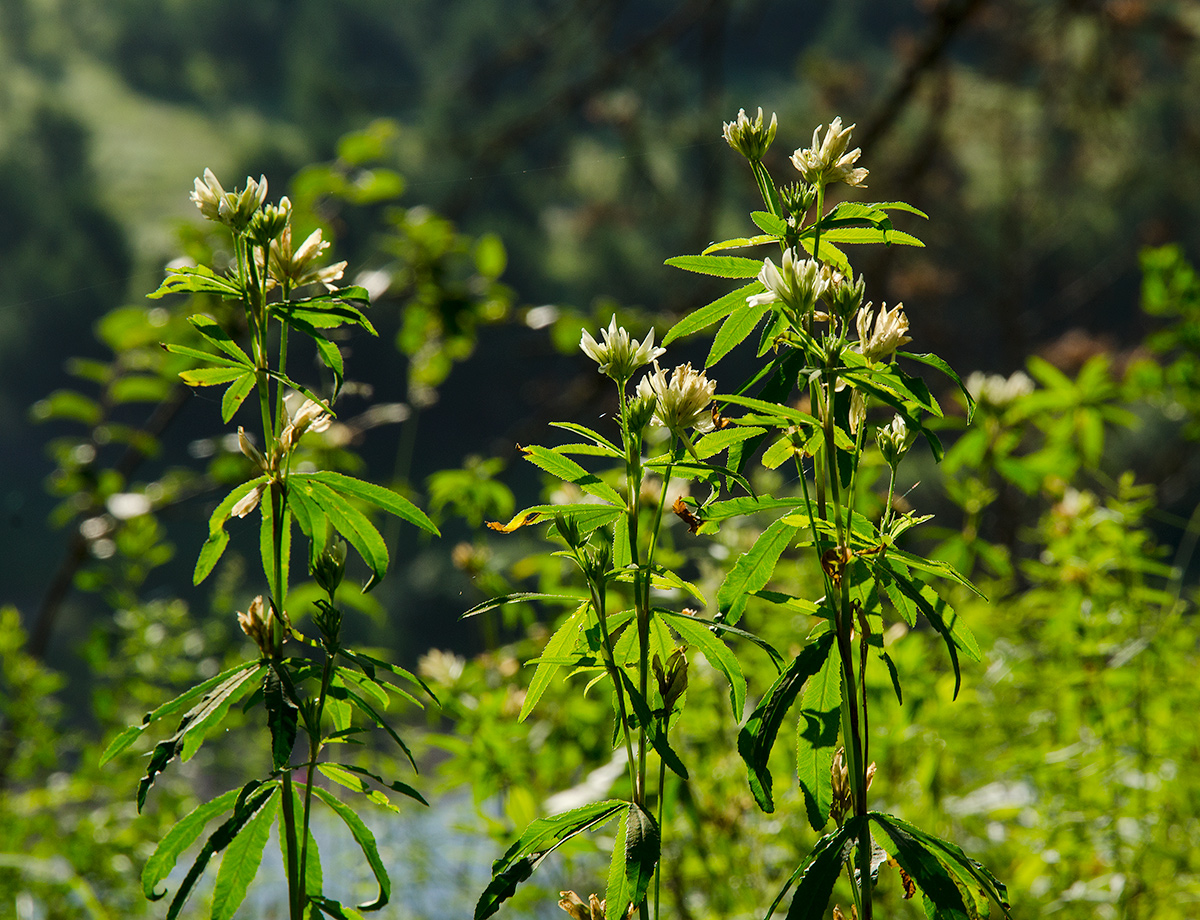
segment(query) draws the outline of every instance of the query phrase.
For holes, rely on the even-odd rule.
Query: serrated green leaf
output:
[[[623,509],[625,503],[621,496],[610,486],[575,462],[546,448],[537,445],[522,448],[525,458],[544,471],[564,481],[573,483],[584,491]]]
[[[832,243],[851,244],[863,244],[882,243],[886,245],[898,244],[924,248],[924,243],[914,236],[902,231],[872,227],[834,227],[822,231],[821,240],[824,246],[827,240]]]
[[[187,318],[189,323],[207,340],[219,348],[236,361],[249,368],[253,368],[253,361],[226,330],[210,316],[203,314],[195,314]]]
[[[148,299],[158,299],[170,293],[209,293],[216,294],[224,298],[239,299],[242,295],[242,291],[232,279],[218,275],[205,265],[198,265],[194,267],[171,268],[157,290],[147,295]]]
[[[787,225],[783,219],[769,212],[763,211],[752,211],[750,216],[754,223],[767,234],[777,240],[783,237],[787,231]]]
[[[167,920],[174,920],[182,909],[211,858],[226,848],[241,832],[246,825],[278,790],[276,783],[264,786],[255,781],[242,789],[232,816],[210,835],[180,886],[168,909]]]
[[[165,896],[165,892],[160,893],[155,891],[158,884],[169,875],[174,868],[180,855],[192,846],[211,819],[233,808],[240,793],[240,789],[232,789],[219,796],[198,806],[178,822],[165,834],[144,866],[141,879],[144,896],[149,900],[158,900]]]
[[[734,444],[750,439],[764,433],[765,429],[753,427],[733,427],[708,433],[695,444],[697,458],[702,460],[707,459],[727,449]]]
[[[799,882],[785,920],[819,920],[823,917],[848,851],[859,834],[865,818],[856,816],[849,818],[842,827],[821,839],[801,865],[793,879],[799,876]]]
[[[837,746],[841,712],[841,655],[831,654],[826,659],[819,671],[808,680],[802,693],[797,736],[797,772],[809,822],[814,830],[820,832],[827,824],[832,804],[832,781],[831,770],[834,752]]]
[[[624,459],[624,454],[610,441],[593,430],[578,424],[567,422],[551,422],[551,427],[559,428],[573,432],[591,440],[608,455],[618,459]]]
[[[467,618],[512,603],[523,603],[533,601],[548,601],[578,604],[590,600],[585,597],[573,595],[563,595],[529,592],[517,592],[493,598],[476,605],[462,614],[460,618]]]
[[[319,798],[346,824],[365,857],[379,886],[378,896],[372,901],[358,905],[359,909],[365,911],[379,910],[389,902],[391,890],[390,879],[380,857],[374,836],[354,811],[326,790],[313,786],[312,793]]]
[[[730,256],[713,256],[680,256],[667,259],[664,264],[697,273],[732,279],[753,278],[757,276],[762,267],[762,261]]]
[[[255,876],[261,863],[264,848],[279,805],[279,791],[277,787],[262,805],[247,822],[225,850],[213,891],[212,920],[231,920],[244,899],[249,885]]]
[[[389,781],[376,774],[354,765],[326,763],[318,765],[318,769],[326,775],[349,788],[355,788],[363,792],[368,792],[369,788],[357,777],[367,777],[382,786],[414,799],[424,805],[429,806],[428,801],[422,796],[420,792],[410,785],[399,781]],[[357,785],[351,785],[350,777],[345,774],[353,775]],[[390,810],[399,812],[393,805]]]
[[[257,676],[262,665],[258,662],[253,662],[253,669],[226,671],[229,676],[206,692],[197,704],[183,716],[174,734],[158,743],[152,751],[147,769],[138,786],[136,798],[137,810],[141,811],[147,794],[157,777],[177,755],[189,760],[203,742],[206,732],[223,718],[231,704],[254,687],[250,679]],[[184,698],[195,699],[194,695],[186,694],[168,706]],[[149,725],[152,721],[148,715],[144,725]]]
[[[355,497],[374,505],[434,535],[440,535],[440,531],[426,515],[410,501],[392,490],[382,486],[360,480],[332,471],[318,471],[316,472],[296,475],[324,483],[338,492]]]
[[[743,248],[779,242],[779,237],[771,234],[764,234],[751,237],[734,238],[719,242],[711,243],[702,251],[701,255],[708,255],[712,253],[737,248]]]
[[[591,606],[590,601],[584,600],[550,638],[542,652],[543,659],[538,665],[528,687],[518,718],[518,722],[523,722],[532,711],[561,666],[545,659],[562,657],[576,647],[587,624]]]
[[[362,589],[364,594],[383,578],[388,566],[389,558],[386,544],[376,528],[366,517],[337,492],[321,481],[310,475],[293,476],[288,480],[294,490],[298,490],[322,511],[337,530],[357,551],[371,570],[372,575]]]
[[[334,379],[333,394],[340,392],[344,376],[344,366],[342,354],[338,346],[324,335],[311,323],[301,316],[291,314],[284,321],[289,327],[301,332],[312,339],[323,363],[332,372]]]
[[[712,303],[694,310],[675,324],[663,339],[663,347],[676,340],[702,330],[722,319],[744,304],[747,298],[765,291],[765,287],[760,282],[756,281],[728,293]]]
[[[526,880],[541,861],[563,843],[583,832],[603,824],[628,806],[627,802],[616,800],[604,800],[556,815],[535,820],[492,866],[493,877],[476,905],[474,920],[484,920],[496,913],[502,903],[514,894],[518,884]]]
[[[317,329],[333,328],[349,323],[359,325],[373,335],[378,335],[376,330],[359,307],[345,301],[334,300],[324,297],[291,301],[286,304],[271,304],[269,313],[283,321],[298,319],[307,322]]]
[[[248,661],[233,667],[214,676],[191,688],[170,701],[161,705],[144,717],[142,723],[127,727],[114,739],[100,757],[98,765],[103,766],[130,746],[149,726],[162,719],[176,714],[214,688],[222,684],[238,673],[260,667],[261,663],[257,661]]]
[[[221,413],[222,421],[228,423],[240,407],[249,394],[254,390],[257,379],[257,375],[252,371],[247,371],[232,382],[225,392],[222,399]]]
[[[975,920],[970,914],[957,885],[935,854],[928,849],[922,841],[888,817],[873,812],[871,818],[884,832],[879,842],[882,847],[900,866],[936,908],[930,920]]]
[[[771,304],[752,304],[747,302],[733,310],[723,322],[714,339],[705,363],[706,368],[712,367],[749,336],[761,321],[764,315],[771,311]]]
[[[813,428],[820,427],[820,423],[815,417],[785,405],[751,397],[729,394],[715,397],[717,403],[740,405],[777,419],[790,425],[800,425]],[[762,424],[756,418],[754,424]]]
[[[748,769],[748,779],[753,794],[761,809],[768,813],[773,812],[772,779],[768,765],[769,757],[783,720],[807,680],[821,669],[830,655],[835,655],[833,634],[826,632],[806,646],[768,690],[739,734],[738,751]]]
[[[897,356],[907,358],[933,367],[949,377],[956,384],[964,398],[967,410],[967,425],[971,423],[976,405],[975,400],[966,388],[958,373],[946,362],[937,355],[930,353],[917,354],[898,350]]]
[[[781,555],[786,550],[799,527],[779,519],[766,528],[750,550],[741,556],[730,570],[717,592],[718,618],[736,625],[744,611],[749,594],[764,587],[770,579]]]
[[[660,855],[660,834],[653,817],[635,803],[631,803],[620,819],[610,867],[606,895],[606,916],[624,917],[630,906],[640,904],[645,895]]]

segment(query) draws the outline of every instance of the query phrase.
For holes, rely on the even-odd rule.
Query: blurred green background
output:
[[[938,514],[936,551],[971,569],[993,599],[968,613],[987,655],[956,704],[933,675],[895,714],[877,783],[896,813],[935,815],[971,840],[1026,910],[1071,916],[1194,917],[1200,881],[1193,841],[1200,787],[1182,783],[1197,761],[1190,515],[1200,502],[1194,371],[1196,284],[1178,253],[1146,264],[1158,287],[1144,295],[1142,250],[1174,242],[1194,256],[1200,243],[1200,3],[1183,0],[854,0],[825,4],[760,0],[454,0],[254,0],[0,0],[0,600],[20,612],[3,620],[5,736],[0,800],[0,917],[140,916],[139,861],[194,790],[181,782],[151,818],[134,819],[128,801],[137,770],[95,769],[106,734],[215,661],[237,653],[232,613],[254,593],[253,564],[230,562],[212,590],[191,589],[189,571],[228,448],[211,399],[157,385],[140,398],[110,388],[114,353],[144,351],[122,374],[152,370],[155,332],[171,321],[147,300],[169,260],[213,246],[187,193],[207,166],[229,187],[260,173],[330,237],[358,280],[377,290],[378,341],[348,341],[347,443],[370,478],[409,488],[423,505],[440,501],[447,540],[426,543],[398,534],[395,572],[364,607],[371,640],[411,666],[432,647],[481,658],[440,677],[482,703],[452,713],[480,739],[506,714],[502,675],[554,612],[481,626],[457,616],[495,587],[539,576],[514,565],[535,549],[484,540],[474,528],[540,488],[515,451],[560,418],[592,424],[609,409],[577,339],[616,312],[634,328],[666,327],[725,289],[662,266],[665,259],[747,231],[756,188],[719,129],[743,107],[779,113],[780,135],[766,165],[786,176],[788,154],[836,114],[856,125],[872,201],[908,200],[931,215],[916,231],[927,248],[870,252],[858,262],[875,302],[904,300],[915,340],[959,369],[1008,375],[1033,361],[1041,401],[1019,410],[999,399],[943,471],[923,469],[911,501]],[[793,841],[752,811],[736,762],[718,759],[711,790],[694,790],[696,826],[720,812],[729,851],[681,860],[679,916],[761,916],[773,877],[718,890],[746,852],[786,878],[788,854],[811,842],[800,819]],[[429,745],[447,791],[470,777],[497,834],[535,813],[539,801],[608,759],[601,736],[576,760],[492,763],[472,745]],[[113,512],[112,495],[151,494],[156,514],[128,520]],[[81,390],[91,368],[105,395],[44,401],[51,393]],[[455,916],[437,897],[393,916]],[[220,785],[221,761],[197,761],[191,779]],[[567,708],[566,695],[558,738],[597,713]],[[706,343],[693,342],[670,356],[702,361]],[[919,669],[923,637],[912,635],[908,663]],[[472,885],[495,854],[483,847]]]

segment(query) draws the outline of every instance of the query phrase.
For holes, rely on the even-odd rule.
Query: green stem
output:
[[[299,877],[294,799],[294,792],[290,764],[283,774],[283,822],[286,839],[289,915],[290,920],[302,920],[302,906],[300,894],[302,889],[298,883]]]
[[[314,723],[309,726],[309,761],[307,768],[303,801],[303,813],[300,852],[299,888],[302,899],[307,900],[306,875],[311,806],[314,772],[321,745],[321,727],[324,706],[333,677],[333,662],[337,647],[326,646],[326,654],[319,693],[316,704]],[[333,593],[329,592],[329,600],[331,607],[334,601]]]
[[[777,193],[767,170],[760,161],[748,160],[760,194],[769,212],[776,217],[782,218],[783,216]]]

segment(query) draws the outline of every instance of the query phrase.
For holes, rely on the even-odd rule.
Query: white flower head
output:
[[[824,293],[830,282],[831,277],[818,262],[799,258],[794,249],[789,248],[784,252],[780,268],[776,267],[769,257],[764,260],[764,264],[757,277],[767,290],[763,293],[747,296],[747,303],[754,307],[780,302],[793,309],[796,315],[803,315],[813,310],[816,301]]]
[[[748,118],[744,109],[740,109],[736,121],[723,124],[723,136],[729,145],[751,161],[761,161],[777,132],[777,116],[773,113],[769,125],[764,126],[764,112],[759,106],[756,119],[752,120]]]
[[[347,263],[343,261],[323,268],[316,267],[315,263],[329,247],[329,242],[323,240],[321,228],[314,230],[297,249],[293,249],[291,224],[287,224],[270,246],[270,271],[273,278],[280,283],[287,281],[290,287],[296,287],[315,282],[322,283],[329,291],[334,289],[334,282],[342,278]]]
[[[203,182],[200,178],[194,179],[194,190],[189,197],[198,207],[205,218],[223,223],[237,231],[245,229],[253,216],[264,203],[267,195],[267,182],[264,175],[257,181],[247,176],[246,187],[241,191],[227,192],[210,169],[205,168]]]
[[[637,369],[653,361],[666,352],[664,348],[654,346],[654,332],[653,327],[642,342],[632,339],[623,327],[618,327],[615,313],[607,329],[602,330],[603,344],[598,343],[585,329],[582,334],[580,346],[585,353],[599,364],[599,371],[620,383],[627,381]]]
[[[841,120],[838,116],[828,126],[824,139],[820,140],[820,128],[814,129],[811,147],[797,149],[791,158],[793,164],[801,173],[806,182],[819,186],[842,182],[854,187],[863,187],[869,170],[854,165],[861,153],[859,147],[846,152],[855,124],[843,129]]]
[[[894,469],[904,455],[911,447],[915,440],[917,432],[909,429],[905,420],[902,416],[896,415],[888,426],[881,426],[876,432],[877,443],[886,462]]]
[[[869,303],[856,313],[856,321],[859,338],[858,349],[862,355],[870,360],[888,359],[896,349],[912,340],[907,334],[909,324],[901,303],[897,303],[889,312],[885,305],[881,307],[878,316],[874,315]]]
[[[1034,381],[1023,371],[1018,370],[1007,378],[1000,375],[987,375],[979,371],[972,372],[965,381],[965,388],[978,403],[999,410],[1004,409],[1017,400],[1032,393],[1035,388]]]
[[[637,385],[638,397],[656,399],[653,423],[665,427],[673,433],[681,436],[689,427],[703,433],[713,430],[714,426],[709,408],[717,382],[708,380],[704,372],[695,372],[689,363],[675,367],[669,382],[666,373],[655,361],[653,372],[648,373]]]

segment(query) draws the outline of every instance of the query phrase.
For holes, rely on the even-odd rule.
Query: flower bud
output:
[[[241,452],[257,466],[260,471],[265,472],[269,471],[269,465],[266,458],[258,448],[252,442],[242,426],[238,427],[238,442]]]
[[[736,121],[723,124],[723,135],[728,144],[752,162],[760,162],[775,138],[777,127],[777,118],[774,112],[769,125],[764,125],[764,111],[759,106],[755,120],[748,118],[744,109],[740,109]]]
[[[657,397],[652,393],[639,393],[629,401],[627,408],[627,417],[630,431],[634,433],[640,433],[650,422],[653,417],[657,403]]]
[[[319,553],[315,553],[312,561],[311,570],[315,581],[328,593],[333,595],[343,579],[347,554],[347,544],[330,528],[327,534],[325,546]]]
[[[916,432],[909,430],[903,417],[896,415],[888,427],[880,427],[876,432],[876,440],[885,461],[892,469],[896,468],[901,459],[915,441]]]
[[[247,612],[238,612],[238,622],[243,632],[255,642],[263,657],[272,657],[273,645],[270,624],[264,614],[264,599],[260,594],[251,603]]]
[[[676,703],[686,690],[688,682],[688,662],[686,656],[686,647],[677,647],[669,655],[665,668],[658,654],[653,656],[652,664],[654,672],[663,701],[664,708],[668,714],[674,709]]]
[[[797,182],[784,187],[780,192],[781,199],[790,214],[794,216],[804,215],[810,209],[817,197],[817,190],[816,186],[806,182]]]
[[[313,615],[314,622],[321,634],[326,648],[331,650],[337,647],[339,643],[342,615],[339,609],[332,604],[322,599],[316,601],[317,610]]]

